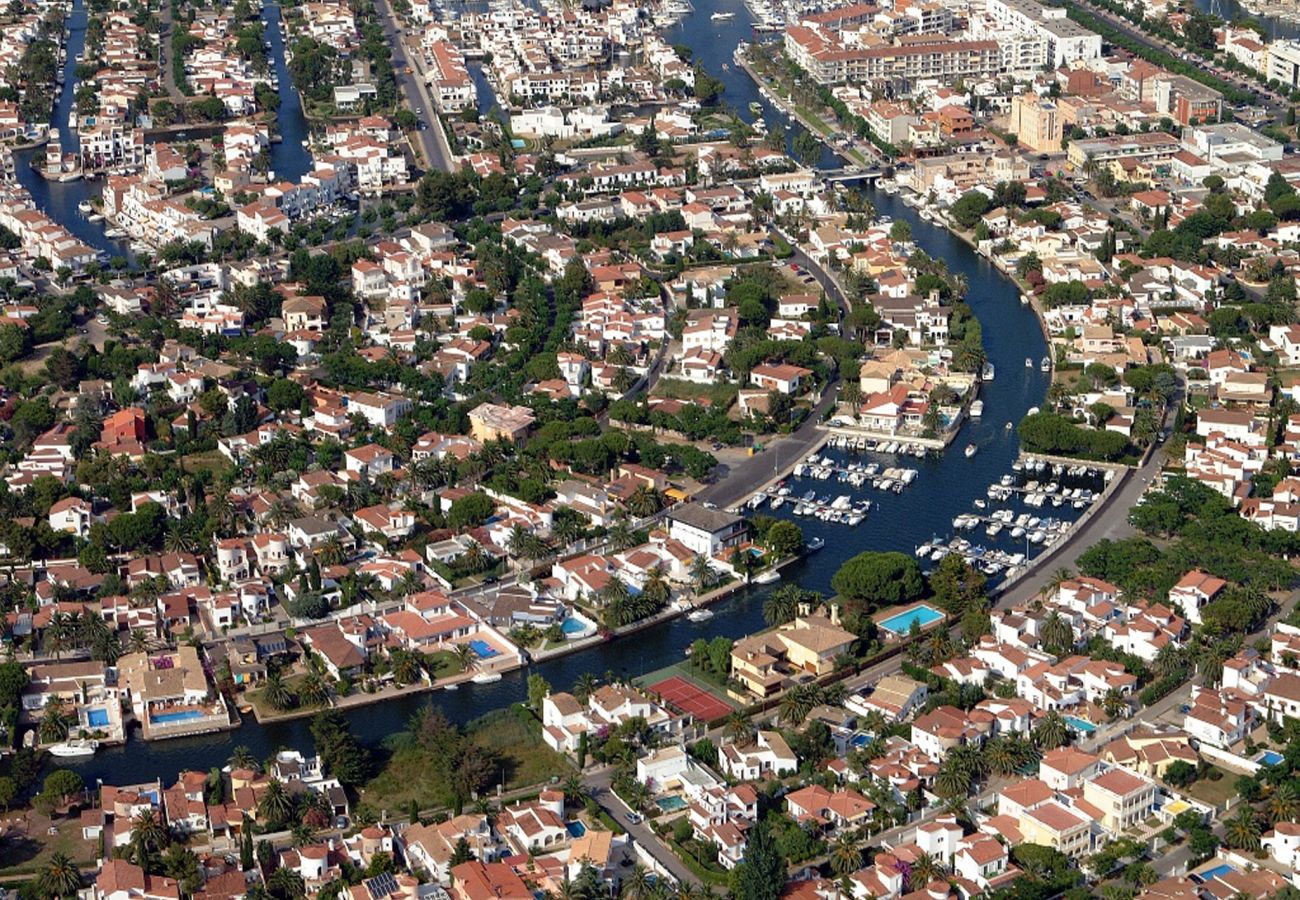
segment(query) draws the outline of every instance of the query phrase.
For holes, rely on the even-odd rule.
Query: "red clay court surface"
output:
[[[697,719],[705,722],[726,716],[733,711],[733,707],[679,676],[673,676],[648,687],[649,691],[662,697],[664,701],[692,715]]]

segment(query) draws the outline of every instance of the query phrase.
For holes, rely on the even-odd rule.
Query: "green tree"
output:
[[[530,708],[540,712],[543,700],[551,691],[551,686],[547,680],[539,674],[528,675],[527,684],[528,704]]]
[[[778,900],[786,884],[786,863],[776,845],[767,820],[761,818],[750,831],[743,860],[733,871],[730,882],[732,896],[740,900]]]
[[[920,598],[925,585],[918,564],[910,555],[897,552],[866,551],[855,556],[844,563],[832,578],[832,588],[844,597],[878,606],[905,603]]]

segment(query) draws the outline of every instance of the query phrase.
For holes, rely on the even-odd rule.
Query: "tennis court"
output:
[[[734,708],[710,693],[692,684],[680,676],[676,675],[648,686],[648,690],[662,697],[665,702],[689,714],[702,721],[708,721],[723,717],[732,712]]]

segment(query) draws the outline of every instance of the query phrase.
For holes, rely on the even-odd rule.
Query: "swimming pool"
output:
[[[1235,870],[1231,865],[1224,863],[1192,876],[1195,879],[1202,882],[1208,881],[1234,872]]]
[[[149,717],[151,723],[156,725],[163,724],[168,724],[187,721],[204,718],[206,714],[200,710],[195,710],[191,709],[165,713],[151,713]]]
[[[943,613],[928,605],[922,604],[883,620],[879,623],[879,627],[896,635],[905,635],[910,632],[914,623],[922,628],[943,618]]]
[[[572,617],[568,617],[562,622],[561,627],[562,632],[566,635],[579,635],[586,631],[588,626],[582,620]]]
[[[673,812],[683,810],[687,805],[685,799],[679,796],[674,795],[672,796],[657,798],[655,801],[656,805],[665,812]]]
[[[106,709],[97,708],[87,710],[86,715],[87,723],[90,727],[99,728],[105,728],[109,726],[109,717]]]
[[[1256,757],[1256,760],[1267,766],[1278,765],[1284,761],[1283,755],[1273,750],[1265,750]]]
[[[870,742],[872,738],[870,734],[864,732],[860,732],[852,736],[849,742],[852,747],[859,749],[863,748]]]
[[[480,659],[486,659],[498,655],[498,651],[485,641],[477,639],[468,642],[469,646]]]
[[[1072,728],[1080,733],[1090,734],[1096,730],[1097,726],[1092,723],[1080,718],[1073,716],[1063,716],[1065,722]]]
[[[584,836],[586,832],[585,826],[582,822],[574,820],[566,823],[566,829],[569,835],[573,838],[580,838]]]

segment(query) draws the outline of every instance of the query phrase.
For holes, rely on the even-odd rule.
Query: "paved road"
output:
[[[160,6],[160,31],[159,35],[160,49],[160,54],[163,70],[164,86],[170,99],[177,103],[185,103],[189,100],[180,89],[175,80],[175,66],[173,46],[171,42],[172,28],[172,14],[171,3],[164,0]]]
[[[700,880],[657,837],[644,819],[634,822],[630,820],[628,807],[613,792],[611,786],[613,767],[606,766],[586,772],[583,778],[584,784],[597,804],[608,814],[647,852],[680,883],[700,885]]]
[[[408,51],[404,45],[404,34],[398,25],[388,0],[377,0],[376,6],[387,41],[394,52],[394,64],[396,79],[411,110],[428,123],[428,127],[413,133],[419,143],[426,168],[449,172],[454,170],[454,161],[431,96],[423,79],[419,74],[422,70],[421,53]],[[414,70],[410,75],[406,71],[408,65]]]
[[[1275,113],[1287,104],[1287,100],[1259,82],[1244,77],[1237,73],[1228,71],[1216,63],[1204,58],[1145,31],[1130,21],[1105,8],[1085,0],[1077,0],[1089,12],[1134,40],[1163,51],[1178,59],[1189,59],[1198,67],[1244,91],[1254,92],[1270,101],[1266,104],[1259,104]]]
[[[697,499],[713,503],[722,508],[729,508],[772,478],[783,468],[788,468],[808,453],[827,434],[820,424],[825,413],[836,402],[840,377],[837,371],[825,387],[821,398],[803,424],[793,433],[770,443],[766,451],[749,458],[734,466],[721,466],[716,473],[717,482],[697,494]],[[821,265],[810,258],[802,250],[796,249],[791,259],[815,277],[828,296],[847,314],[849,307],[848,300],[839,284]]]

